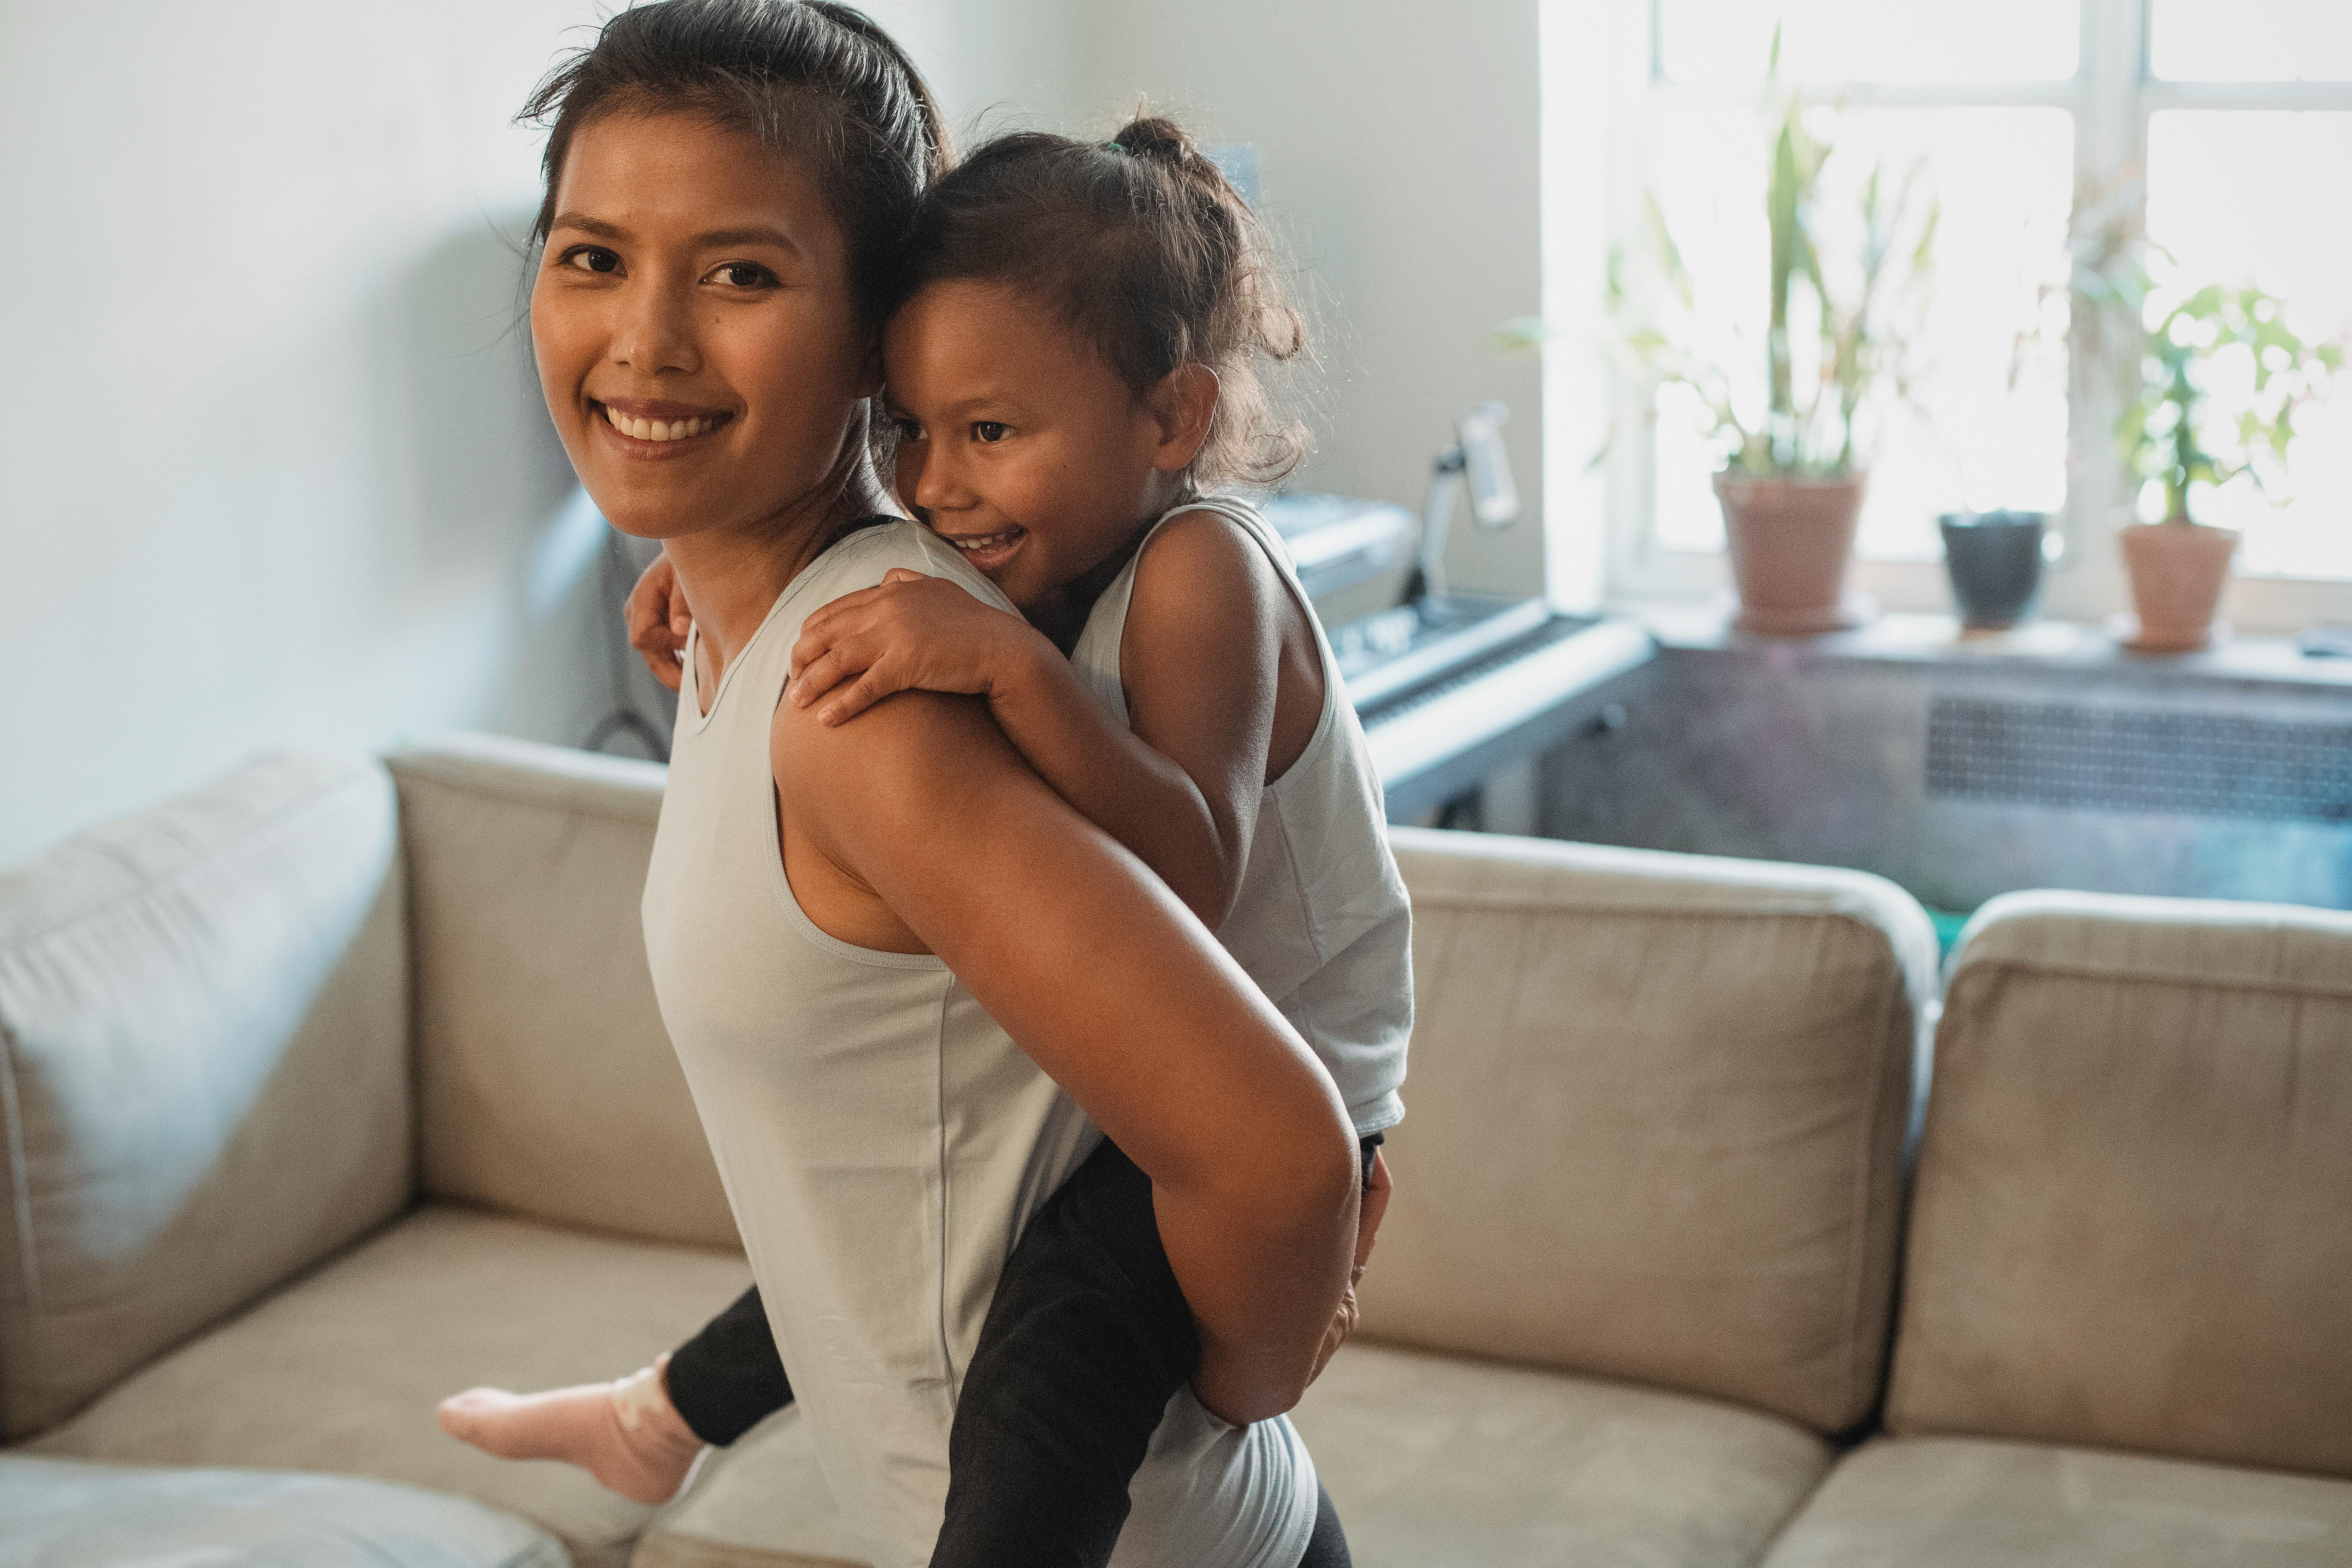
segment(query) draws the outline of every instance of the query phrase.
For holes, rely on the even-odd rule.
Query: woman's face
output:
[[[804,510],[825,510],[855,468],[864,433],[858,404],[877,389],[877,354],[856,309],[844,239],[815,184],[796,163],[691,116],[611,114],[577,132],[559,174],[553,218],[531,295],[532,338],[546,404],[579,477],[607,520],[632,535],[662,539],[773,523]]]

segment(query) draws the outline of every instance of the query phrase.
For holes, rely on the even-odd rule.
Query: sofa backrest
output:
[[[638,914],[666,772],[655,765],[487,736],[454,736],[391,757],[410,873],[423,1188],[427,1194],[567,1224],[695,1246],[736,1247],[738,1237],[688,1088],[656,1011]]]
[[[2294,908],[2042,892],[2003,897],[1984,907],[1965,934],[1948,984],[1917,1175],[1887,1422],[1896,1431],[1960,1433],[2139,1450],[2352,1477],[2352,915]]]
[[[1660,1384],[1776,1411],[1824,1433],[1855,1426],[1874,1408],[1884,1366],[1913,1061],[1933,991],[1937,946],[1925,912],[1893,884],[1858,873],[1399,828],[1392,840],[1413,900],[1417,1014],[1402,1121],[1390,1140],[1396,1190],[1361,1295],[1367,1336]]]
[[[372,759],[304,756],[258,759],[211,788],[75,838],[0,875],[0,1115],[5,1116],[0,1214],[0,1431],[17,1440],[60,1420],[136,1366],[398,1213],[413,1189],[402,874],[390,781]]]

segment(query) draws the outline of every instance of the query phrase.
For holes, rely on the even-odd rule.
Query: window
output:
[[[2167,109],[2150,114],[2147,128],[2147,226],[2152,238],[2168,247],[2189,277],[2252,280],[2286,300],[2288,323],[2307,339],[2332,335],[2352,318],[2352,110]],[[2242,477],[2208,498],[2204,521],[2243,529],[2241,571],[2352,578],[2352,395],[2303,408],[2287,455],[2291,489],[2284,498],[2267,497]],[[2311,183],[2315,171],[2332,171],[2338,194],[2326,195]]]
[[[2123,205],[2196,281],[2254,281],[2288,300],[2291,323],[2306,337],[2330,338],[2352,319],[2352,0],[1976,0],[1962,7],[1914,0],[1623,0],[1646,26],[1645,79],[1620,111],[1632,153],[1620,161],[1612,205],[1619,231],[1630,233],[1647,191],[1671,226],[1705,307],[1749,342],[1759,342],[1765,306],[1762,139],[1757,108],[1775,25],[1781,28],[1781,75],[1835,110],[1835,150],[1823,184],[1832,198],[1874,163],[1892,174],[1919,162],[1940,205],[1935,283],[1910,415],[1893,416],[1879,434],[1858,547],[1873,588],[1895,608],[1943,608],[1937,512],[2008,506],[2061,513],[2071,550],[2112,553],[2105,534],[2134,500],[2112,459],[2113,404],[2095,378],[2063,363],[2064,240],[2076,200]],[[1666,388],[1656,409],[1620,406],[1621,429],[1650,422],[1653,438],[1620,442],[1612,460],[1611,586],[1617,593],[1680,592],[1720,580],[1721,521],[1707,483],[1717,456],[1694,432],[1682,390]],[[2288,460],[2292,499],[2262,495],[2244,479],[2203,500],[2201,516],[2244,529],[2242,574],[2352,580],[2352,386],[2301,413]],[[2061,611],[2089,619],[2118,605],[2077,601]],[[2111,572],[2093,574],[2111,598],[2118,587]]]

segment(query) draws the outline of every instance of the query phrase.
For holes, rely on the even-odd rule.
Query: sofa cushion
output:
[[[423,1184],[429,1196],[700,1247],[740,1245],[698,1119],[657,1011],[645,953],[639,907],[666,771],[653,764],[484,736],[457,736],[393,756],[413,891]]]
[[[739,1256],[572,1232],[475,1211],[429,1206],[136,1374],[29,1447],[39,1454],[135,1463],[321,1470],[373,1477],[469,1497],[537,1521],[562,1537],[583,1568],[617,1568],[651,1510],[604,1490],[583,1471],[559,1462],[498,1460],[439,1432],[433,1410],[440,1397],[478,1383],[528,1390],[612,1377],[635,1369],[691,1333],[745,1287],[749,1273]]]
[[[2126,1449],[2352,1477],[2352,915],[2292,908],[2040,893],[1995,900],[1974,921],[1953,963],[1918,1170],[1888,1423],[1897,1432],[1965,1434]]]
[[[559,1542],[523,1521],[467,1500],[387,1483],[312,1474],[220,1469],[154,1468],[0,1455],[0,1568],[194,1568],[196,1564],[299,1564],[302,1568],[570,1568]]]
[[[1739,1568],[1750,1563],[1829,1467],[1830,1450],[1818,1436],[1780,1418],[1705,1400],[1560,1374],[1394,1348],[1352,1344],[1337,1355],[1294,1414],[1361,1568],[1549,1568],[1564,1563],[1661,1563],[1681,1568]],[[809,1437],[788,1410],[705,1465],[691,1489],[648,1527],[632,1568],[834,1568],[855,1562],[853,1546],[819,1478]]]
[[[708,1449],[688,1489],[648,1524],[631,1561],[631,1568],[862,1568],[863,1545],[844,1520],[821,1473],[812,1432],[796,1407],[787,1406],[722,1450]]]
[[[1381,1346],[1351,1345],[1337,1355],[1294,1415],[1362,1568],[1549,1568],[1561,1563],[1659,1563],[1682,1568],[1732,1568],[1749,1563],[1828,1468],[1830,1450],[1819,1436],[1786,1420],[1724,1404],[1601,1381]]]
[[[1399,828],[1391,837],[1413,900],[1417,1011],[1404,1121],[1390,1136],[1396,1190],[1361,1296],[1367,1336],[1652,1383],[1753,1405],[1830,1433],[1861,1421],[1875,1404],[1883,1367],[1913,1059],[1934,984],[1936,944],[1925,912],[1893,884],[1859,873]]]
[[[140,1363],[385,1220],[408,1202],[412,1184],[405,946],[393,794],[382,768],[364,757],[279,756],[257,760],[211,788],[79,837],[0,876],[0,1431],[20,1438],[60,1419]]]
[[[1765,1558],[1764,1568],[2335,1568],[2352,1560],[2352,1483],[2094,1450],[1977,1439],[1922,1437],[1873,1441],[1841,1461]]]

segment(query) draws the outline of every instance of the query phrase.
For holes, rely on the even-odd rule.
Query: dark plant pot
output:
[[[2006,629],[2026,618],[2041,586],[2044,559],[2043,543],[2047,517],[2040,512],[1994,511],[1979,513],[1948,513],[1939,518],[1949,579],[1964,626],[1979,630]]]

